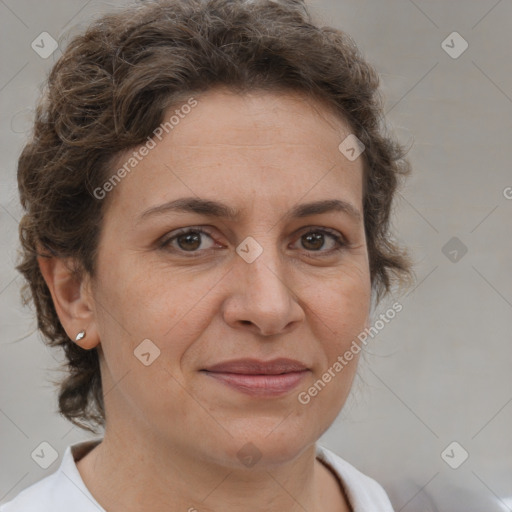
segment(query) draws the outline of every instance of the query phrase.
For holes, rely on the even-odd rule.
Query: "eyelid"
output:
[[[180,236],[191,232],[203,234],[208,236],[215,242],[214,237],[210,231],[201,226],[189,226],[177,229],[166,235],[158,241],[158,247],[162,249],[174,251],[180,254],[186,254],[190,257],[193,257],[212,250],[213,249],[206,249],[195,251],[184,251],[171,246],[171,242]],[[310,255],[326,255],[334,253],[346,247],[349,243],[344,234],[331,228],[318,226],[305,226],[296,231],[298,234],[295,238],[294,245],[300,237],[311,232],[319,232],[328,235],[334,240],[336,247],[326,251],[321,250],[317,251],[313,251],[303,250]]]
[[[335,247],[329,250],[312,251],[304,250],[310,257],[319,257],[331,255],[340,251],[346,248],[350,244],[344,234],[336,230],[327,227],[315,226],[307,226],[300,229],[298,237],[294,243],[298,240],[303,236],[311,232],[319,232],[329,236],[333,239],[335,243]]]
[[[203,227],[197,226],[189,226],[184,228],[179,228],[163,236],[158,242],[158,247],[163,248],[170,246],[170,243],[177,238],[190,232],[198,233],[208,235],[213,241],[213,236],[208,230]],[[193,255],[193,252],[189,253]],[[181,252],[186,252],[185,250]]]
[[[339,238],[342,242],[349,244],[344,234],[337,230],[331,228],[313,225],[314,226],[308,226],[298,229],[303,234],[316,231],[325,233],[331,235],[335,238]]]

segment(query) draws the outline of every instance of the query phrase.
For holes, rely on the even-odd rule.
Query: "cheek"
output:
[[[333,275],[328,279],[309,288],[317,290],[308,296],[308,307],[315,313],[310,315],[311,321],[322,331],[317,333],[317,339],[324,340],[324,349],[331,359],[346,349],[365,327],[368,320],[371,296],[370,280],[368,271],[355,265]]]
[[[353,345],[354,341],[358,342],[357,337],[364,329],[368,320],[371,295],[369,272],[364,265],[347,265],[337,269],[325,280],[316,279],[305,289],[314,291],[309,293],[307,299],[307,307],[310,325],[314,338],[318,343],[318,363],[314,378],[303,391],[309,403],[303,407],[311,416],[324,418],[323,427],[333,421],[341,409],[350,391],[357,368],[360,352],[357,345]],[[349,352],[348,358],[344,355]]]
[[[192,306],[199,301],[201,294],[181,288],[166,272],[136,269],[134,265],[124,265],[120,260],[113,271],[98,276],[101,283],[98,295],[99,314],[98,321],[105,366],[101,373],[105,380],[105,387],[114,391],[111,395],[111,404],[129,404],[130,411],[142,419],[149,418],[156,422],[167,423],[169,417],[180,417],[185,419],[189,412],[186,405],[189,398],[183,386],[184,378],[181,366],[183,356],[201,329],[196,310]]]
[[[204,299],[205,291],[213,287],[220,278],[214,274],[203,280],[195,279],[186,271],[138,264],[133,258],[124,260],[119,259],[110,271],[98,273],[99,288],[97,298],[99,317],[99,330],[106,358],[121,371],[121,366],[136,366],[140,363],[134,358],[134,352],[143,340],[150,339],[165,357],[166,366],[174,372],[179,366],[183,355],[194,341],[209,324],[211,312],[208,308],[208,301]]]

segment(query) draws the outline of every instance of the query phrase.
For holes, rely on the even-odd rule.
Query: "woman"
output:
[[[371,305],[410,275],[410,260],[389,238],[389,213],[399,178],[409,171],[401,146],[383,134],[377,75],[359,54],[351,39],[340,31],[315,25],[300,1],[172,0],[148,3],[100,18],[72,42],[51,71],[45,96],[38,109],[33,137],[20,156],[18,172],[21,201],[26,212],[20,227],[24,258],[19,265],[37,309],[39,326],[50,345],[64,348],[70,373],[61,384],[58,407],[66,418],[85,429],[105,428],[102,438],[68,447],[58,471],[23,491],[1,511],[234,511],[393,511],[383,487],[316,442],[337,417],[350,391],[361,349],[357,336],[368,326]]]

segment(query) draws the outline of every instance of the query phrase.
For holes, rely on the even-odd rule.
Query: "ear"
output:
[[[39,256],[37,259],[41,272],[50,291],[57,314],[64,329],[72,341],[87,350],[96,347],[100,342],[97,329],[90,277],[86,274],[80,279],[73,270],[73,260],[69,258],[60,258],[52,256]],[[75,340],[78,332],[86,330],[86,335],[79,341]]]

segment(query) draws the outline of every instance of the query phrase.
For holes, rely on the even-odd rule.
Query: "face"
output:
[[[182,109],[179,119],[111,192],[102,227],[93,292],[95,323],[99,335],[108,428],[121,428],[135,437],[148,436],[188,455],[229,465],[238,463],[237,452],[249,442],[263,455],[260,464],[273,464],[292,459],[317,440],[335,419],[347,398],[357,366],[357,355],[306,400],[304,395],[345,352],[367,324],[370,302],[370,278],[362,208],[362,158],[350,162],[337,148],[351,129],[320,104],[295,94],[259,93],[241,96],[219,89],[200,96],[195,107]],[[294,360],[297,366],[284,362],[262,367],[257,365],[278,359]],[[119,159],[119,168],[133,155],[132,150]],[[253,360],[225,367],[217,366],[237,360]],[[304,206],[327,201],[322,208]]]

